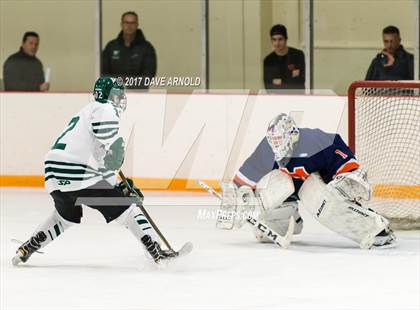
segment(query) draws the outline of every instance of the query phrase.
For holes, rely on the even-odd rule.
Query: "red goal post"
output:
[[[348,129],[349,145],[362,165],[368,170],[369,180],[373,186],[373,198],[367,205],[390,219],[395,228],[420,229],[420,81],[356,81],[351,84],[348,90]]]

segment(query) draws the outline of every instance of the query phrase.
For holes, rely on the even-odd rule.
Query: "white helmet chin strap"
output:
[[[289,115],[282,113],[274,118],[269,124],[267,131],[266,138],[273,151],[275,158],[277,162],[281,161],[283,158],[291,156],[293,151],[293,145],[298,141],[299,137],[299,130],[295,122]]]

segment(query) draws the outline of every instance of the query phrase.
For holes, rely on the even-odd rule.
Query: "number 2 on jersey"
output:
[[[64,150],[66,146],[67,145],[63,143],[59,143],[60,139],[61,139],[70,131],[75,127],[80,118],[78,115],[77,117],[73,117],[69,123],[67,128],[64,131],[59,137],[56,141],[54,145],[53,144],[52,149],[57,149]]]

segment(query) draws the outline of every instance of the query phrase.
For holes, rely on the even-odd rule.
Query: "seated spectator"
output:
[[[286,46],[288,37],[286,26],[278,24],[272,27],[270,31],[271,40],[274,51],[264,58],[264,84],[266,89],[305,89],[305,61],[304,54],[301,50]]]
[[[379,53],[376,56],[372,61],[366,75],[366,80],[414,80],[414,59],[413,55],[407,52],[400,43],[401,41],[400,33],[398,28],[394,26],[388,26],[383,29],[383,37],[384,49]]]
[[[41,61],[36,56],[39,45],[39,35],[34,32],[26,32],[23,37],[22,44],[19,51],[8,57],[4,64],[3,70],[4,82],[4,87],[5,91],[49,91],[49,83],[45,83],[43,68]]]
[[[102,53],[102,75],[117,77],[131,77],[136,78],[143,77],[141,84],[135,78],[133,83],[126,83],[126,88],[148,89],[144,84],[144,77],[152,78],[156,75],[157,63],[155,50],[151,43],[147,41],[141,29],[138,29],[138,15],[134,12],[130,11],[123,14],[121,18],[121,27],[122,29],[117,38],[108,43]]]

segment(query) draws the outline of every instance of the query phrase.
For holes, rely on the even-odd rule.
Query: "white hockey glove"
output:
[[[328,183],[328,187],[336,192],[338,197],[345,201],[346,200],[360,203],[362,200],[369,201],[371,197],[371,186],[367,179],[367,171],[360,168],[353,171],[347,173],[343,173],[336,176],[333,180]]]
[[[216,227],[220,229],[226,229],[241,228],[243,225],[249,213],[255,211],[257,207],[261,205],[260,201],[255,195],[253,190],[247,186],[241,186],[239,189],[234,183],[222,183],[222,199],[220,207],[217,214],[217,218]]]

